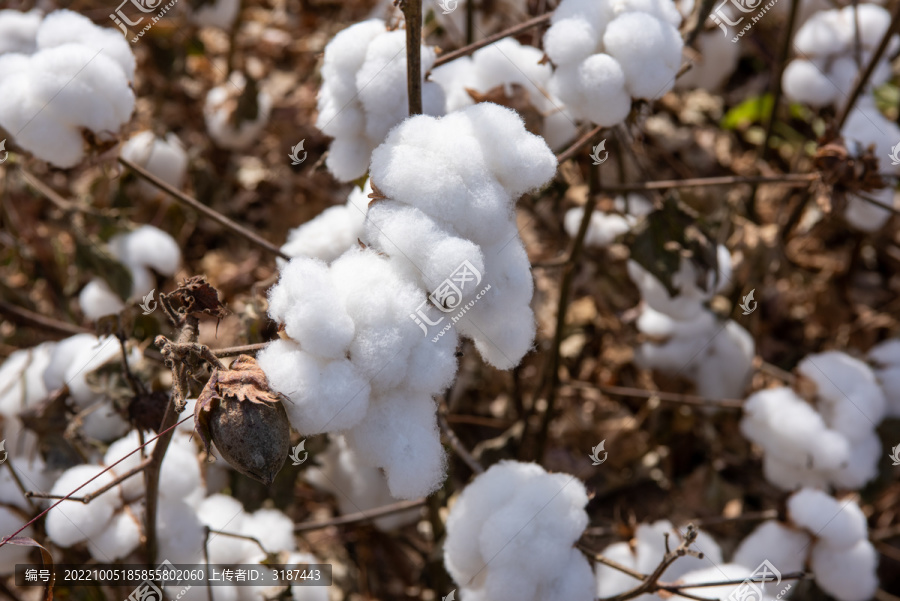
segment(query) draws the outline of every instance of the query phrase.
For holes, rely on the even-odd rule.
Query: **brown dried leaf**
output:
[[[221,319],[229,313],[219,299],[217,290],[210,285],[203,276],[193,276],[182,283],[174,292],[168,295],[179,299],[183,305],[186,314],[197,316],[205,314]]]

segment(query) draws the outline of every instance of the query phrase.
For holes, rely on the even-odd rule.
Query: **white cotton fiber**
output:
[[[125,308],[125,304],[119,296],[111,290],[106,282],[99,278],[93,279],[84,286],[78,296],[78,302],[81,307],[83,312],[88,319],[95,320],[107,315],[117,314]]]
[[[168,499],[180,499],[185,500],[193,494],[198,488],[202,488],[203,483],[198,462],[198,452],[195,443],[190,435],[175,433],[172,438],[161,467],[160,483],[160,497]]]
[[[769,561],[783,574],[802,571],[805,557],[808,553],[808,547],[812,541],[809,534],[804,531],[793,528],[774,520],[767,520],[754,529],[739,545],[733,555],[732,562],[749,568],[754,569],[765,561]],[[773,595],[778,593],[769,589],[768,593]]]
[[[151,268],[162,275],[171,276],[175,274],[181,262],[181,254],[179,246],[172,236],[156,227],[148,225],[142,225],[131,232],[113,237],[109,243],[117,258],[129,267],[144,267]],[[139,294],[136,289],[133,294]]]
[[[828,544],[818,543],[813,548],[810,562],[817,586],[839,601],[863,601],[873,598],[879,584],[877,573],[878,555],[873,545],[867,540],[861,540],[848,549],[836,549]]]
[[[110,58],[116,63],[129,82],[133,81],[136,61],[128,43],[116,29],[99,27],[86,17],[70,10],[58,10],[48,14],[39,27],[36,38],[38,49],[52,48],[70,44],[77,44],[91,50],[93,54]]]
[[[788,516],[793,523],[804,528],[821,540],[836,549],[847,549],[853,546],[859,541],[867,538],[867,530],[866,519],[857,503],[851,500],[840,501],[819,490],[804,488],[791,496],[787,502]]]
[[[12,52],[16,53],[31,54],[36,50],[36,34],[42,20],[42,14],[36,10],[26,13],[10,9],[0,11],[0,55]]]
[[[593,600],[593,584],[590,565],[571,552],[588,521],[584,508],[588,500],[583,484],[574,477],[566,474],[547,474],[540,466],[503,460],[477,477],[462,493],[451,509],[447,522],[447,537],[444,547],[445,565],[460,589],[463,599],[481,595],[494,601],[555,599],[565,589],[568,599]]]
[[[0,415],[11,417],[45,399],[49,393],[44,381],[43,374],[51,362],[55,347],[55,343],[47,342],[32,348],[17,350],[10,354],[0,366]]]
[[[8,92],[0,97],[0,126],[13,133],[15,142],[39,158],[62,168],[73,167],[84,158],[84,144],[81,129],[89,129],[100,139],[111,139],[129,119],[134,107],[134,96],[126,76],[116,62],[106,54],[76,43],[41,49],[31,55],[12,54],[0,55],[0,83]],[[120,36],[109,31],[118,41],[125,43]]]
[[[331,262],[358,242],[364,233],[364,226],[369,200],[368,196],[372,191],[369,179],[364,188],[353,187],[345,204],[329,208],[311,220],[290,231],[286,242],[280,249],[291,257],[309,257]],[[283,266],[284,261],[278,258],[279,266]]]
[[[46,518],[46,526],[47,534],[54,543],[63,547],[68,547],[96,536],[106,528],[113,514],[121,505],[121,500],[115,491],[110,491],[95,498],[88,505],[77,501],[64,501],[49,511]],[[51,490],[51,494],[63,496],[68,495],[93,478],[98,477],[72,495],[81,496],[95,491],[112,482],[113,478],[109,471],[100,475],[104,468],[100,466],[84,464],[76,466],[64,472],[56,482]]]
[[[798,372],[816,384],[820,401],[820,410],[834,429],[840,432],[852,441],[863,438],[871,432],[884,417],[886,404],[884,396],[873,371],[863,362],[837,350],[807,356],[797,367]]]
[[[868,359],[874,366],[874,371],[886,398],[886,417],[900,418],[900,339],[891,339],[874,346],[869,352]]]
[[[11,474],[13,469],[19,481],[26,483],[27,488],[31,490],[48,490],[53,483],[56,474],[48,468],[38,453],[33,457],[21,457],[0,471],[0,505],[27,511],[31,509],[31,506]],[[2,435],[6,441],[5,450],[9,453],[17,453],[16,442],[9,433],[12,427],[19,428],[18,432],[24,435],[25,429],[8,418],[4,418],[5,428]]]
[[[188,165],[188,157],[183,145],[176,135],[169,132],[164,139],[158,138],[150,131],[142,131],[129,139],[122,147],[120,151],[120,156],[142,167],[163,181],[178,189],[183,187]],[[155,186],[142,180],[137,184],[140,191],[147,196],[151,196],[163,193]]]
[[[256,356],[260,366],[266,374],[271,388],[287,397],[284,407],[293,426],[304,435],[341,430],[352,427],[362,419],[369,404],[370,384],[354,366],[352,362],[346,359],[330,360],[319,358],[303,350],[296,344],[285,340],[278,340],[268,346]]]
[[[259,548],[254,542],[218,533],[222,532],[243,535],[245,530],[244,525],[247,516],[240,502],[233,497],[221,494],[213,494],[201,501],[197,508],[197,515],[200,521],[211,529],[218,532],[210,533],[207,547],[210,563],[237,564],[247,562],[248,558],[259,552]]]
[[[692,61],[688,56],[683,57],[691,63],[691,68],[676,80],[675,87],[680,90],[702,89],[712,91],[717,90],[723,86],[737,67],[740,56],[740,48],[738,44],[732,43],[730,39],[719,34],[718,30],[700,33],[696,40],[697,52],[696,58]]]
[[[732,563],[727,563],[696,570],[683,575],[680,582],[685,585],[694,584],[698,585],[712,582],[731,581],[741,581],[752,576],[754,568]],[[700,586],[694,587],[686,586],[683,590],[688,594],[707,599],[728,599],[740,594],[739,590],[742,585],[739,583],[716,586]],[[775,598],[765,595],[758,601],[770,601]]]
[[[249,115],[238,123],[234,123],[234,112],[238,105],[237,101],[243,93],[247,84],[245,76],[241,73],[235,72],[222,84],[209,90],[204,103],[203,110],[207,131],[216,145],[229,150],[243,150],[256,141],[268,122],[272,106],[272,98],[265,90],[259,90],[256,100],[256,115]]]
[[[16,564],[27,563],[34,548],[25,546],[7,544],[0,548],[0,575],[4,576],[14,574]],[[28,521],[26,517],[11,508],[0,505],[0,532],[5,533],[1,536],[6,536],[18,530]],[[28,526],[17,536],[34,538],[34,530],[32,526]]]
[[[99,562],[114,562],[122,559],[138,548],[141,541],[141,528],[139,524],[140,516],[129,510],[122,510],[114,515],[103,530],[88,540],[88,547],[92,557]]]
[[[215,0],[212,2],[206,3],[191,12],[190,19],[193,23],[203,27],[214,27],[226,31],[230,31],[238,15],[240,8],[240,0]]]
[[[141,445],[137,430],[132,430],[127,435],[112,443],[108,448],[103,457],[103,465],[110,466],[120,461],[111,471],[118,476],[138,467],[143,459],[150,455],[155,445],[154,441],[144,447],[143,456],[141,451],[131,454]],[[119,485],[122,496],[127,499],[135,499],[140,497],[144,490],[144,479],[140,473],[126,480]],[[148,433],[144,433],[144,441],[148,440],[153,437]]]
[[[292,551],[296,549],[296,544],[293,534],[293,521],[278,509],[260,509],[244,517],[241,527],[242,535],[255,537],[268,552],[285,551]]]
[[[610,22],[603,37],[603,42],[606,52],[618,61],[625,73],[626,87],[631,95],[638,98],[657,99],[672,88],[680,64],[682,45],[681,37],[673,26],[648,13],[628,12]]]
[[[394,500],[390,493],[385,477],[379,469],[366,465],[347,444],[343,436],[336,435],[331,438],[328,448],[317,456],[319,465],[304,472],[306,480],[316,487],[334,494],[342,514],[351,514],[391,504]],[[418,520],[421,512],[416,509],[406,511],[376,519],[372,522],[378,528],[387,532]]]
[[[202,559],[204,535],[204,529],[193,508],[183,501],[163,498],[159,501],[157,517],[157,537],[158,541],[157,562],[166,559],[175,564],[203,563]]]

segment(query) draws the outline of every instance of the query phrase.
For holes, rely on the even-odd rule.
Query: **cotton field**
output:
[[[166,0],[9,0],[0,6],[0,598],[16,601],[623,601],[631,600],[890,601],[900,599],[900,51],[900,1],[489,0]]]

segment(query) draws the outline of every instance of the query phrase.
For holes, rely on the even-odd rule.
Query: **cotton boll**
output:
[[[766,480],[781,489],[787,491],[797,490],[806,487],[824,489],[830,486],[827,473],[794,466],[779,460],[778,456],[768,453],[763,456],[763,473]]]
[[[815,107],[827,106],[835,102],[838,93],[838,89],[825,73],[824,68],[818,61],[797,59],[790,62],[785,69],[782,78],[782,84],[786,95],[792,100],[805,103]]]
[[[260,509],[246,516],[241,525],[243,535],[256,537],[267,552],[286,551],[292,551],[296,549],[296,542],[293,535],[293,521],[278,509]]]
[[[692,62],[692,67],[676,80],[675,87],[680,90],[702,89],[711,91],[715,91],[724,85],[737,67],[740,56],[740,50],[739,46],[726,37],[721,36],[718,31],[700,33],[697,39],[698,59]]]
[[[37,31],[42,20],[42,14],[36,10],[26,13],[16,10],[9,9],[0,11],[0,55],[11,52],[27,54],[33,53],[36,49],[36,39]]]
[[[283,268],[280,280],[270,294],[269,314],[272,319],[285,325],[285,332],[300,344],[305,351],[322,358],[337,359],[345,356],[354,337],[354,323],[342,306],[326,264],[317,260],[301,257],[294,259]],[[284,294],[280,289],[285,288]]]
[[[207,94],[203,110],[207,130],[210,136],[218,146],[231,150],[242,150],[251,145],[258,137],[268,122],[272,105],[271,96],[263,90],[259,91],[256,99],[257,111],[256,115],[241,121],[236,127],[232,121],[234,111],[237,105],[235,101],[244,91],[246,86],[246,78],[240,73],[233,73],[227,82],[210,90]]]
[[[50,364],[54,353],[55,343],[47,342],[32,348],[15,351],[0,365],[0,415],[11,417],[45,399],[49,393],[43,378],[43,374]]]
[[[347,429],[357,424],[365,415],[369,402],[370,384],[350,361],[343,359],[329,361],[315,357],[290,341],[276,340],[257,355],[259,365],[266,375],[271,389],[285,395],[288,399],[284,406],[291,424],[304,435]]]
[[[613,3],[609,2],[597,2],[590,0],[563,0],[557,7],[551,18],[551,23],[556,24],[562,20],[575,17],[583,19],[590,23],[597,31],[603,31],[606,27],[608,23],[613,17]]]
[[[545,33],[543,41],[545,52],[555,64],[566,64],[580,62],[598,50],[598,36],[596,31],[589,22],[581,18],[574,18],[558,19]]]
[[[175,564],[203,563],[202,558],[204,535],[204,529],[196,514],[194,509],[182,501],[164,498],[159,501],[157,519],[157,538],[158,542],[157,561],[166,559]]]
[[[513,305],[507,307],[506,311],[496,310],[489,312],[481,311],[467,317],[461,328],[474,342],[479,353],[486,362],[498,369],[506,370],[516,366],[532,347],[536,330],[533,312],[529,305]]]
[[[106,282],[98,278],[93,278],[81,291],[78,297],[78,301],[83,313],[88,319],[95,321],[104,316],[108,315],[117,314],[125,308],[125,304],[119,296],[111,290]]]
[[[682,20],[682,16],[675,4],[672,0],[613,0],[612,4],[613,8],[613,13],[617,16],[624,13],[631,12],[638,12],[650,14],[659,19],[668,23],[677,29],[681,24]]]
[[[247,517],[240,502],[232,497],[221,494],[213,494],[201,501],[197,508],[197,515],[200,521],[211,529],[217,531],[235,534],[244,534],[244,523]],[[251,541],[211,532],[208,542],[209,563],[234,564],[244,563],[259,551],[258,547]],[[250,536],[256,536],[255,532]]]
[[[66,501],[50,510],[46,518],[46,528],[49,538],[55,543],[63,547],[68,547],[96,536],[106,528],[113,514],[121,505],[120,497],[113,491],[95,497],[89,504]],[[108,472],[102,473],[104,468],[100,466],[83,464],[73,467],[63,473],[50,491],[52,495],[65,496],[78,489],[75,495],[80,496],[94,492],[112,482],[113,476]],[[78,488],[93,478],[97,478],[80,489]]]
[[[31,506],[17,485],[12,474],[14,470],[18,479],[25,484],[31,490],[48,490],[54,481],[54,476],[38,453],[33,457],[22,457],[17,459],[13,465],[12,461],[5,469],[0,470],[0,506],[6,506],[27,511],[31,511]],[[15,449],[13,441],[5,431],[3,435],[6,442],[6,451],[12,453]]]
[[[875,155],[879,157],[887,157],[891,154],[892,148],[900,137],[900,127],[895,123],[885,118],[876,106],[873,95],[866,95],[861,97],[850,113],[840,133],[849,144],[853,141],[857,142],[863,147],[867,147],[873,143],[875,147]],[[882,162],[882,167],[896,172],[898,167],[887,164],[887,159]]]
[[[861,540],[848,549],[837,549],[827,544],[817,543],[813,548],[810,559],[810,563],[817,585],[823,590],[840,601],[864,601],[872,598],[878,587],[878,578],[877,574],[878,558],[876,550],[868,540]]]
[[[618,61],[625,75],[626,86],[631,96],[652,100],[660,97],[672,88],[679,67],[683,43],[675,27],[647,13],[629,12],[619,16],[610,23],[603,36],[603,44],[606,52]]]
[[[873,347],[869,352],[868,359],[874,366],[876,376],[886,396],[886,417],[900,418],[900,340],[892,339],[883,342]]]
[[[128,510],[123,510],[114,515],[107,526],[97,535],[88,539],[88,547],[92,557],[99,562],[113,562],[124,558],[134,551],[140,543],[141,537],[140,527],[138,523],[138,517]]]
[[[81,433],[88,438],[99,441],[107,441],[114,440],[124,435],[129,429],[129,424],[119,413],[109,400],[98,402],[96,408],[82,418]]]
[[[852,441],[865,437],[884,417],[886,401],[872,370],[864,362],[837,351],[830,351],[807,356],[797,367],[798,372],[815,383],[818,389],[818,397],[821,401],[821,410],[827,422],[836,430]]]
[[[117,475],[121,475],[139,466],[144,457],[149,456],[155,446],[155,441],[144,446],[143,457],[141,452],[132,453],[141,445],[137,430],[133,430],[124,437],[112,443],[108,448],[103,457],[103,465],[110,466],[117,463],[112,471]],[[144,481],[140,474],[124,481],[119,486],[123,497],[129,499],[137,498],[144,492]],[[151,438],[146,432],[144,440]]]
[[[804,528],[835,549],[848,549],[867,537],[867,524],[865,516],[855,501],[840,501],[819,490],[804,488],[791,496],[787,502],[788,516],[793,523]]]
[[[578,77],[580,92],[588,100],[585,104],[585,116],[598,125],[610,126],[618,124],[626,118],[631,109],[631,99],[625,87],[629,85],[622,64],[609,54],[595,54],[582,61],[578,67]]]
[[[59,10],[49,13],[39,27],[36,36],[38,49],[52,48],[73,43],[83,46],[94,54],[103,53],[96,57],[107,57],[116,63],[129,82],[134,80],[135,58],[128,43],[117,30],[99,27],[86,17],[70,10]]]
[[[240,7],[240,0],[215,0],[214,2],[205,4],[191,13],[190,20],[200,26],[205,27],[213,27],[228,31],[232,28],[234,22],[238,15]]]
[[[882,445],[877,435],[874,431],[862,439],[856,440],[851,445],[848,460],[845,465],[838,469],[833,470],[828,474],[836,488],[859,489],[878,476],[878,466],[882,451]]]
[[[803,54],[816,55],[838,54],[848,49],[852,41],[852,33],[846,29],[840,10],[830,10],[817,13],[810,17],[797,32],[794,38],[794,45],[798,52]]]
[[[606,247],[613,243],[616,238],[629,230],[630,226],[626,218],[620,215],[603,213],[602,211],[594,211],[591,216],[584,239],[584,243],[589,246]],[[576,207],[568,210],[564,217],[564,228],[569,237],[576,237],[584,214],[584,207]]]
[[[179,246],[172,236],[156,227],[148,225],[143,225],[128,233],[115,236],[110,240],[109,245],[115,256],[135,272],[135,267],[150,267],[162,275],[173,276],[181,264],[181,254]],[[136,283],[132,294],[141,294],[150,290],[140,290]]]
[[[472,57],[464,56],[433,69],[428,78],[442,87],[445,93],[445,109],[449,113],[474,104],[473,100],[467,89],[478,89],[479,75]]]
[[[72,398],[80,408],[84,408],[99,397],[97,393],[91,389],[85,378],[88,374],[119,358],[121,351],[117,340],[112,336],[99,339],[92,336],[79,340],[78,346],[70,350],[77,350],[78,354],[70,357],[68,365],[65,369],[63,381],[51,389],[55,389],[64,384],[68,386]],[[56,362],[57,353],[54,353],[54,358],[50,360]],[[56,349],[62,353],[70,349]]]
[[[203,484],[199,467],[196,446],[189,435],[175,434],[171,440],[161,467],[160,488],[160,497],[171,499],[186,499]]]
[[[686,586],[683,590],[687,593],[700,597],[711,599],[727,599],[741,587],[740,581],[749,578],[753,573],[751,568],[732,563],[722,564],[693,571],[682,576],[681,585],[702,584],[720,581],[738,581],[738,583],[718,586],[702,586],[694,587]],[[764,596],[759,601],[771,601],[774,597]]]
[[[16,564],[27,563],[34,549],[31,547],[8,544],[0,548],[0,575],[6,576],[14,573]],[[27,521],[27,517],[7,507],[0,506],[0,531],[8,534],[17,531]],[[34,538],[34,530],[32,526],[28,526],[17,536]],[[0,20],[0,27],[4,22]]]
[[[783,574],[802,571],[807,548],[811,542],[810,535],[801,530],[794,529],[775,520],[767,520],[761,524],[743,540],[735,551],[732,559],[734,563],[753,569],[767,560]],[[766,590],[772,596],[780,591]]]
[[[640,581],[621,571],[600,563],[595,565],[595,576],[597,588],[597,596],[601,598],[614,597],[639,585]],[[600,553],[605,557],[631,569],[636,569],[636,559],[631,547],[628,542],[619,542],[608,546]]]
[[[169,132],[164,139],[156,138],[151,131],[143,131],[130,138],[122,147],[120,151],[120,156],[144,168],[149,172],[177,189],[183,188],[188,164],[188,157],[183,145],[175,134]],[[159,189],[148,182],[141,181],[137,187],[147,196],[152,196],[160,193]]]

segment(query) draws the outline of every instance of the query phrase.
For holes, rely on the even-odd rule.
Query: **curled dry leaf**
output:
[[[175,291],[167,296],[179,299],[184,307],[185,314],[197,316],[204,314],[212,316],[218,319],[224,318],[228,312],[218,297],[218,292],[206,280],[203,276],[194,276],[184,281]]]
[[[227,370],[215,370],[198,398],[195,408],[195,427],[206,449],[213,443],[227,462],[238,471],[267,485],[271,483],[282,466],[290,450],[290,431],[287,416],[279,396],[269,389],[265,375],[253,357],[241,354]]]

